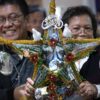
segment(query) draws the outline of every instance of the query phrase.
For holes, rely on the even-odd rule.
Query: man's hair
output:
[[[65,12],[62,17],[62,20],[65,25],[65,23],[69,24],[70,19],[75,16],[88,15],[90,17],[92,24],[94,39],[96,36],[97,27],[97,23],[95,17],[95,16],[91,10],[91,9],[86,6],[76,6],[74,7],[69,7]]]
[[[29,12],[28,7],[28,6],[25,0],[0,0],[0,6],[2,6],[6,4],[13,4],[11,5],[15,4],[18,5],[20,9],[24,16],[27,16]],[[6,13],[6,12],[5,11],[5,13]]]
[[[42,13],[44,18],[46,17],[46,12],[43,8],[38,5],[30,5],[29,8],[29,13],[33,13],[38,12]]]

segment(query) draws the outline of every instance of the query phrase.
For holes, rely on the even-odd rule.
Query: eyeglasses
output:
[[[71,31],[74,33],[79,33],[84,32],[88,33],[93,31],[92,27],[91,26],[87,26],[81,27],[78,26],[76,27],[71,28]]]
[[[4,25],[5,24],[7,20],[11,23],[17,23],[22,19],[20,18],[24,15],[20,14],[17,14],[13,13],[15,14],[10,14],[8,17],[0,16],[0,25]]]

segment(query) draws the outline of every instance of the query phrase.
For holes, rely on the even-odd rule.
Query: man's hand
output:
[[[21,85],[15,88],[14,92],[14,96],[15,100],[22,100],[19,98],[26,97],[24,96],[28,97],[34,94],[34,89],[32,85],[34,84],[34,83],[31,78],[27,78],[27,80],[26,84]]]

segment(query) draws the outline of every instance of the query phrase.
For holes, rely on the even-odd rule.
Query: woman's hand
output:
[[[26,84],[21,85],[15,88],[14,92],[14,96],[15,100],[22,100],[20,98],[27,96],[28,97],[34,94],[34,90],[33,85],[34,83],[31,78],[27,78],[27,80]]]
[[[83,82],[82,82],[79,87],[80,95],[84,97],[89,100],[90,100],[96,97],[98,92],[97,93],[97,89],[95,85],[90,83],[87,81]]]

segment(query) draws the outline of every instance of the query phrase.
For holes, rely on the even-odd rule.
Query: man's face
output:
[[[19,39],[23,39],[23,34],[25,37],[26,32],[25,34],[25,20],[23,15],[18,5],[11,4],[13,5],[9,4],[5,4],[7,5],[0,6],[0,36],[4,38],[14,40]]]

